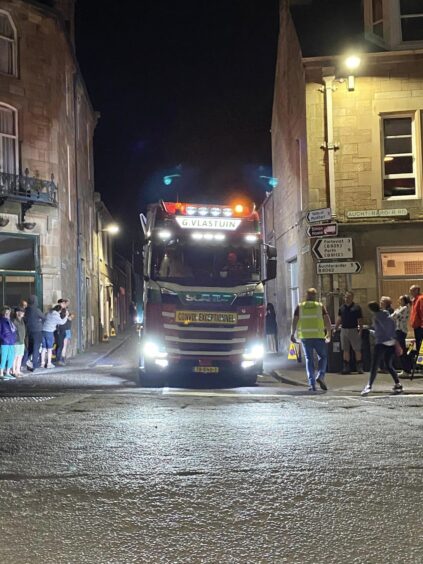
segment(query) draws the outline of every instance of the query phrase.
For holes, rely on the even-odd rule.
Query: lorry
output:
[[[235,377],[247,385],[254,385],[263,367],[264,347],[264,283],[276,277],[276,249],[264,243],[260,231],[259,215],[252,203],[235,203],[231,205],[202,204],[160,201],[148,207],[147,215],[140,214],[144,235],[143,257],[144,279],[144,319],[140,342],[139,385],[147,387],[162,387],[173,374],[188,374],[195,378],[210,377],[216,384],[227,375]]]

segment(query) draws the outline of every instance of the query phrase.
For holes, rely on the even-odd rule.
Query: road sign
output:
[[[361,263],[354,261],[346,261],[344,262],[321,262],[317,263],[317,274],[352,274],[357,273],[361,271]]]
[[[361,218],[386,217],[406,217],[409,213],[408,209],[404,209],[389,209],[381,210],[383,209],[371,210],[355,210],[346,212],[346,217],[350,219]]]
[[[335,221],[334,223],[320,224],[315,224],[308,227],[307,232],[308,237],[323,237],[338,236],[338,225]]]
[[[307,213],[306,218],[309,223],[312,223],[322,221],[331,220],[332,216],[331,208],[321,208],[319,209],[311,210]]]
[[[334,259],[353,258],[353,253],[352,238],[328,238],[326,239],[318,239],[313,246],[313,254],[319,259]]]

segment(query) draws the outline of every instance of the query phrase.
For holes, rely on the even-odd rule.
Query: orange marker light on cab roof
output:
[[[244,211],[244,206],[241,204],[236,204],[234,207],[234,212],[238,214],[242,214]]]

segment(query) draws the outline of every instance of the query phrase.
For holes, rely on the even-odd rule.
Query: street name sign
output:
[[[344,262],[321,262],[317,263],[317,274],[350,274],[359,273],[361,270],[361,263],[354,261],[346,261]]]
[[[359,218],[357,219],[363,218],[386,217],[406,217],[409,213],[407,209],[378,209],[374,210],[354,210],[346,212],[346,217],[350,219]]]
[[[329,237],[338,235],[338,224],[334,222],[335,223],[319,224],[314,224],[309,226],[307,230],[307,235],[312,238],[315,237]]]
[[[331,220],[332,216],[331,208],[321,208],[319,209],[311,210],[307,212],[306,218],[309,223],[313,223],[323,221]]]
[[[336,259],[353,258],[353,251],[352,238],[329,238],[325,239],[318,239],[314,244],[312,249],[315,256],[319,259]]]

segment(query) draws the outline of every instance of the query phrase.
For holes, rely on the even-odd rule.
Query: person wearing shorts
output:
[[[338,317],[335,326],[335,331],[341,326],[340,340],[341,342],[341,348],[343,352],[343,365],[342,374],[351,374],[350,359],[350,350],[353,349],[356,360],[357,370],[359,374],[363,374],[362,355],[362,341],[361,337],[363,322],[363,317],[361,307],[354,303],[354,295],[352,291],[347,291],[344,297],[345,303],[339,308]]]
[[[64,325],[67,321],[67,316],[62,318],[60,314],[62,309],[60,305],[56,305],[50,312],[46,314],[46,318],[43,324],[42,337],[41,367],[51,368],[55,367],[52,361],[52,351],[54,343],[54,332],[57,326]]]
[[[25,352],[26,326],[24,320],[25,309],[22,307],[16,307],[14,311],[15,315],[14,316],[13,322],[16,328],[16,341],[14,346],[15,352],[14,362],[13,367],[13,373],[16,378],[23,376],[21,369],[23,359]]]

